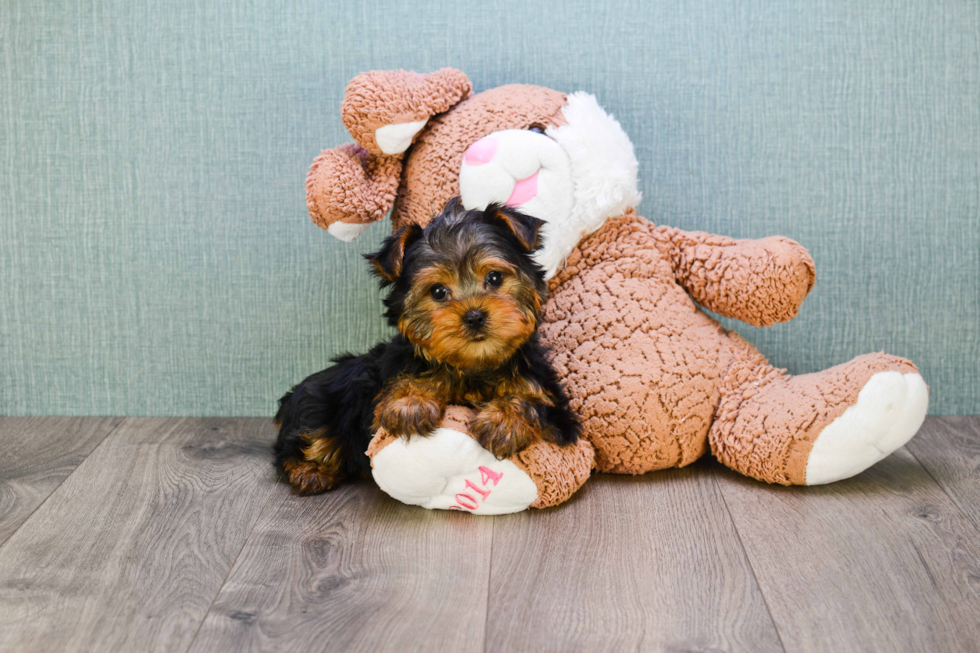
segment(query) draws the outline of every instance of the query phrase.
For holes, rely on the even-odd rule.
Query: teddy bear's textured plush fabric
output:
[[[315,223],[328,230],[335,223],[362,224],[379,220],[392,208],[392,221],[395,228],[410,221],[425,226],[459,190],[458,174],[466,148],[484,135],[503,129],[563,124],[561,109],[567,100],[565,94],[539,87],[515,84],[484,91],[475,103],[465,99],[453,108],[451,121],[434,110],[454,95],[438,94],[427,102],[420,98],[417,83],[407,88],[408,98],[401,97],[398,82],[409,74],[401,70],[384,73],[366,73],[349,83],[343,111],[345,124],[355,137],[358,145],[344,145],[324,152],[315,160],[307,177],[307,197],[310,214]],[[403,173],[402,154],[386,156],[377,147],[372,130],[384,125],[378,120],[398,114],[415,119],[427,113],[432,117],[425,125],[426,139],[417,139]]]
[[[351,241],[370,223],[379,220],[387,214],[395,202],[402,172],[402,155],[431,116],[445,111],[471,93],[471,85],[465,75],[451,67],[426,75],[403,71],[374,71],[358,76],[348,84],[341,110],[342,120],[356,142],[325,151],[314,161],[307,179],[307,200],[309,212],[314,222],[342,240]],[[391,138],[383,139],[386,130],[398,130]]]
[[[595,446],[598,471],[635,474],[692,463],[709,449],[724,463],[742,473],[770,483],[805,484],[806,459],[817,434],[856,401],[857,393],[875,372],[917,372],[911,362],[877,353],[816,374],[792,377],[770,365],[757,350],[734,332],[726,331],[694,305],[692,295],[720,313],[762,325],[791,319],[813,283],[813,263],[804,249],[790,240],[775,238],[741,242],[717,236],[658,227],[632,214],[611,220],[577,246],[561,272],[551,280],[541,331],[553,351],[553,361],[583,423],[585,437]]]
[[[504,86],[472,95],[460,78],[441,70],[429,78],[396,71],[361,75],[347,89],[358,96],[345,104],[344,120],[358,144],[325,152],[312,167],[307,188],[311,217],[335,235],[347,239],[391,206],[393,222],[426,224],[452,196],[459,195],[467,209],[504,200],[546,221],[545,251],[537,253],[549,276],[550,296],[543,310],[541,333],[584,428],[583,444],[572,452],[543,442],[500,464],[512,482],[497,504],[470,508],[466,493],[461,509],[489,513],[562,502],[583,483],[590,470],[633,474],[686,465],[709,452],[730,468],[768,483],[811,484],[830,482],[856,474],[903,445],[922,424],[929,393],[913,363],[878,352],[826,370],[796,377],[774,367],[749,343],[702,311],[700,307],[761,327],[792,319],[815,282],[815,265],[803,246],[781,236],[746,241],[657,225],[637,215],[636,162],[628,137],[591,95],[523,85]],[[448,490],[475,478],[480,451],[474,451],[463,410],[452,408],[444,425],[422,443],[400,442],[381,432],[369,450],[380,485],[399,499],[429,507],[460,507]],[[401,474],[399,464],[436,473]],[[387,155],[378,143],[407,151]]]
[[[378,142],[377,132],[391,126],[405,124],[424,123],[432,116],[446,111],[470,93],[471,85],[467,77],[459,71],[450,68],[446,68],[426,75],[401,70],[391,71],[373,71],[360,75],[350,82],[345,92],[345,98],[341,106],[341,117],[345,126],[358,144],[369,152],[376,155],[395,155],[405,151],[411,142],[411,137],[398,152],[387,151],[383,144]]]
[[[487,134],[506,129],[525,129],[534,125],[548,126],[563,123],[562,108],[567,100],[565,94],[539,87],[524,85],[507,85],[485,91],[453,108],[452,115],[444,114],[431,120],[427,128],[427,137],[416,142],[405,168],[402,182],[392,215],[394,227],[410,222],[425,226],[442,208],[449,199],[460,194],[458,177],[464,154],[469,146]]]
[[[359,145],[347,144],[325,152],[315,159],[307,179],[307,195],[309,212],[315,223],[342,239],[349,240],[341,234],[353,233],[356,237],[364,227],[350,231],[333,225],[367,225],[384,217],[394,203],[403,165],[399,158],[373,155]]]

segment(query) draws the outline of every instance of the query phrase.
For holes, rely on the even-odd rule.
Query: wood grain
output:
[[[919,433],[908,443],[907,448],[946,492],[955,504],[980,528],[980,416],[944,417],[928,418]]]
[[[269,461],[270,424],[264,419],[127,419],[98,447],[0,549],[0,651],[61,650],[146,651],[186,649],[273,489],[275,476]]]
[[[700,463],[686,469],[659,472],[642,477],[596,477],[570,502],[554,510],[495,517],[487,644],[489,651],[574,650],[730,650],[779,651],[783,649],[712,475]]]
[[[0,523],[0,547],[122,420],[121,418],[75,417],[0,417]]]
[[[717,472],[728,507],[787,650],[820,651],[975,651],[980,637],[980,537],[973,526],[908,451],[902,449],[857,477],[826,486],[785,488],[758,483],[717,466]]]
[[[568,503],[556,509],[490,518],[426,511],[396,503],[367,481],[320,497],[298,498],[276,483],[268,452],[273,430],[265,419],[126,419],[7,418],[0,421],[0,489],[15,488],[14,511],[21,523],[0,548],[0,651],[63,650],[366,650],[623,650],[630,649],[782,651],[975,650],[980,637],[980,530],[977,526],[978,418],[930,418],[911,446],[919,460],[904,449],[854,479],[816,488],[786,488],[755,483],[707,460],[688,468],[635,477],[596,476]]]
[[[464,514],[429,511],[396,503],[367,481],[320,496],[299,498],[280,487],[260,520],[194,642],[191,651],[379,651],[384,650],[483,651],[492,528],[492,520]]]

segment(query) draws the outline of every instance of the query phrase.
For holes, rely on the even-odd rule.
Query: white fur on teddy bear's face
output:
[[[543,247],[535,256],[550,278],[557,272],[564,260],[581,239],[601,227],[608,218],[620,215],[640,202],[636,178],[638,166],[631,142],[617,121],[601,108],[593,95],[580,92],[571,94],[563,111],[567,124],[558,127],[549,127],[544,134],[522,130],[497,131],[485,138],[494,140],[493,154],[464,158],[460,173],[461,198],[465,209],[482,208],[492,202],[506,203],[547,223],[543,229]],[[530,180],[536,173],[536,191],[531,199],[523,202],[507,202],[514,196],[529,195],[516,190],[519,181]]]
[[[460,177],[461,200],[466,209],[483,208],[494,202],[507,205],[552,224],[564,224],[571,212],[573,201],[573,188],[570,162],[563,148],[554,140],[543,134],[526,130],[502,130],[489,135],[468,151],[461,166]],[[474,158],[471,151],[482,147],[482,153]],[[544,242],[549,242],[545,232]]]

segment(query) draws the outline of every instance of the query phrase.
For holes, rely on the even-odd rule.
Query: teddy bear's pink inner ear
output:
[[[367,72],[357,76],[348,85],[341,110],[343,121],[356,143],[374,155],[399,156],[407,149],[432,116],[444,112],[469,95],[472,86],[464,73],[451,68],[446,68],[424,75],[404,70]]]

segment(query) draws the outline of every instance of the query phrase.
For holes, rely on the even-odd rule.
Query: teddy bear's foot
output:
[[[746,345],[740,356],[730,367],[714,422],[709,433],[710,448],[721,463],[743,474],[766,482],[787,485],[813,485],[827,483],[855,475],[882,459],[909,440],[923,422],[928,402],[928,390],[916,367],[910,361],[882,353],[867,354],[823,371],[796,376],[787,375],[784,370],[774,368],[755,350]]]
[[[920,428],[928,408],[928,388],[919,373],[903,373],[896,371],[885,371],[872,375],[859,392],[857,401],[820,432],[814,441],[807,460],[805,474],[806,485],[825,484],[854,476],[878,462],[908,442]]]
[[[506,514],[526,510],[538,497],[538,489],[529,475],[509,459],[499,460],[467,434],[456,429],[441,427],[427,437],[393,438],[372,456],[373,477],[382,490],[401,502],[430,509],[455,509],[482,515]]]
[[[479,444],[468,428],[475,414],[471,409],[449,405],[439,428],[426,437],[403,438],[390,435],[382,428],[374,436],[367,450],[374,478],[381,489],[400,502],[432,509],[460,510],[482,515],[513,513],[529,508],[547,508],[568,500],[588,479],[595,465],[595,454],[591,444],[581,438],[574,444],[561,446],[548,441],[537,441],[511,457],[500,460]]]

